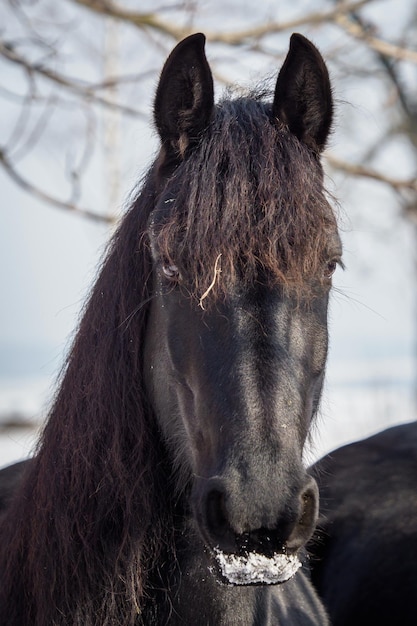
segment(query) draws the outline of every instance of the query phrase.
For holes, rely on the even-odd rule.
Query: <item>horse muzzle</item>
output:
[[[206,544],[214,554],[222,579],[229,584],[276,584],[289,579],[301,565],[297,553],[307,542],[314,531],[318,514],[318,489],[315,480],[309,476],[305,477],[302,486],[295,495],[279,498],[276,489],[258,488],[257,494],[250,491],[237,498],[233,491],[232,487],[226,479],[217,476],[209,479],[197,479],[193,493],[194,513],[201,533]]]

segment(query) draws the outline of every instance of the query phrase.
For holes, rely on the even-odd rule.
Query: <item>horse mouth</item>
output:
[[[293,576],[302,565],[297,555],[293,554],[289,555],[284,553],[275,553],[270,556],[255,552],[249,552],[243,555],[225,553],[218,549],[214,549],[214,558],[220,572],[221,581],[229,585],[274,585],[286,582]]]

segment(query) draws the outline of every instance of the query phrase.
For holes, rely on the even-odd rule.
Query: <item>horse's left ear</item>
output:
[[[154,105],[154,116],[156,125],[164,147],[175,157],[183,157],[188,147],[197,141],[202,131],[207,127],[213,111],[214,103],[214,94],[212,74],[205,55],[205,35],[198,33],[188,37],[180,42],[171,53],[163,68],[157,90]]]
[[[289,51],[279,74],[276,87],[272,112],[274,116],[284,122],[292,133],[316,152],[321,152],[324,148],[330,131],[333,114],[333,105],[329,75],[324,61],[318,50],[310,41],[300,34],[292,34]]]

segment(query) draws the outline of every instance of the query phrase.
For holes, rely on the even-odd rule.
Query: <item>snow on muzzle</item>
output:
[[[299,494],[291,498],[291,504],[287,501],[287,506],[279,506],[280,511],[268,516],[259,517],[256,506],[252,515],[247,511],[250,507],[248,501],[243,509],[241,505],[238,511],[231,512],[224,489],[224,482],[217,479],[210,479],[205,482],[206,488],[199,500],[199,511],[196,516],[199,528],[206,544],[213,556],[214,565],[213,569],[223,583],[234,585],[244,585],[277,584],[285,582],[293,576],[301,566],[301,562],[297,554],[310,538],[316,523],[318,507],[318,488],[313,478],[306,476]]]
[[[251,552],[245,555],[228,554],[214,548],[214,556],[217,564],[220,570],[222,579],[228,584],[233,585],[273,585],[285,582],[293,576],[302,565],[297,555],[289,555],[282,553],[275,553],[271,557],[255,552]]]

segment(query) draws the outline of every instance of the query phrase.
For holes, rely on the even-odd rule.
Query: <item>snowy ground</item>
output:
[[[38,432],[36,428],[10,428],[0,433],[0,464],[2,467],[10,464],[16,461],[24,459],[31,455],[37,438]]]
[[[6,378],[0,381],[0,467],[7,465],[15,461],[21,460],[30,456],[35,445],[42,420],[42,415],[46,413],[46,409],[50,394],[50,379],[45,377],[27,379],[23,378]]]

